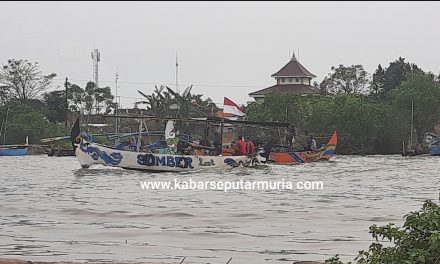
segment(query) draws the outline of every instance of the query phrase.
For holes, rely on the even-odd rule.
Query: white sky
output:
[[[175,84],[175,55],[178,50],[179,62],[179,86],[182,90],[184,84],[194,84],[193,91],[212,98],[216,103],[222,103],[225,96],[240,104],[251,100],[247,93],[276,84],[270,76],[288,62],[289,49],[300,50],[299,61],[310,71],[319,77],[313,80],[320,82],[333,65],[343,64],[347,65],[362,64],[369,73],[373,72],[379,63],[384,66],[401,56],[425,70],[438,74],[440,70],[440,15],[440,3],[435,2],[226,2],[59,2],[0,2],[0,22],[2,26],[0,37],[0,63],[4,65],[9,58],[38,61],[45,73],[55,72],[58,76],[53,88],[63,85],[65,77],[84,87],[85,81],[74,80],[92,80],[92,62],[90,54],[95,47],[101,51],[100,72],[100,86],[109,85],[114,90],[115,72],[119,69],[120,95],[131,97],[141,97],[135,90],[139,89],[147,93],[153,92],[154,84]],[[121,100],[124,107],[131,107],[134,100],[126,98]]]

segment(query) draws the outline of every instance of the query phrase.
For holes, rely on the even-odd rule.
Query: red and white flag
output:
[[[224,98],[224,102],[223,113],[228,113],[233,114],[237,116],[244,116],[245,114],[239,109],[238,105],[229,99],[225,97]]]

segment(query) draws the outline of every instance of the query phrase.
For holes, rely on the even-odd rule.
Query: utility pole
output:
[[[178,84],[178,63],[177,50],[176,52],[176,92],[179,93]]]
[[[66,76],[65,85],[65,101],[66,107],[65,111],[66,109],[65,118],[65,128],[67,128],[68,122],[68,79]]]
[[[116,101],[115,110],[115,131],[116,137],[115,142],[115,146],[116,148],[119,144],[119,125],[118,110],[119,106],[118,97],[118,79],[119,77],[118,72],[118,68],[117,71],[115,79],[115,103]]]

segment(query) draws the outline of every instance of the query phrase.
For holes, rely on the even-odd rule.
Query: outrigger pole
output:
[[[270,121],[261,121],[239,120],[232,120],[224,118],[217,117],[197,118],[186,118],[168,117],[146,116],[131,116],[117,115],[116,117],[121,118],[147,119],[156,120],[180,120],[185,121],[202,122],[217,123],[222,124],[220,123],[238,124],[257,125],[261,126],[284,127],[288,127],[292,125],[292,124],[288,122]],[[103,115],[103,117],[115,117],[114,115]]]

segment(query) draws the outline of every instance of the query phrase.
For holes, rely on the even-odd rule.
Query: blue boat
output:
[[[22,156],[27,155],[28,151],[28,148],[26,147],[0,147],[0,156]]]
[[[439,156],[440,154],[440,139],[435,140],[434,142],[430,144],[430,154],[434,156]]]

